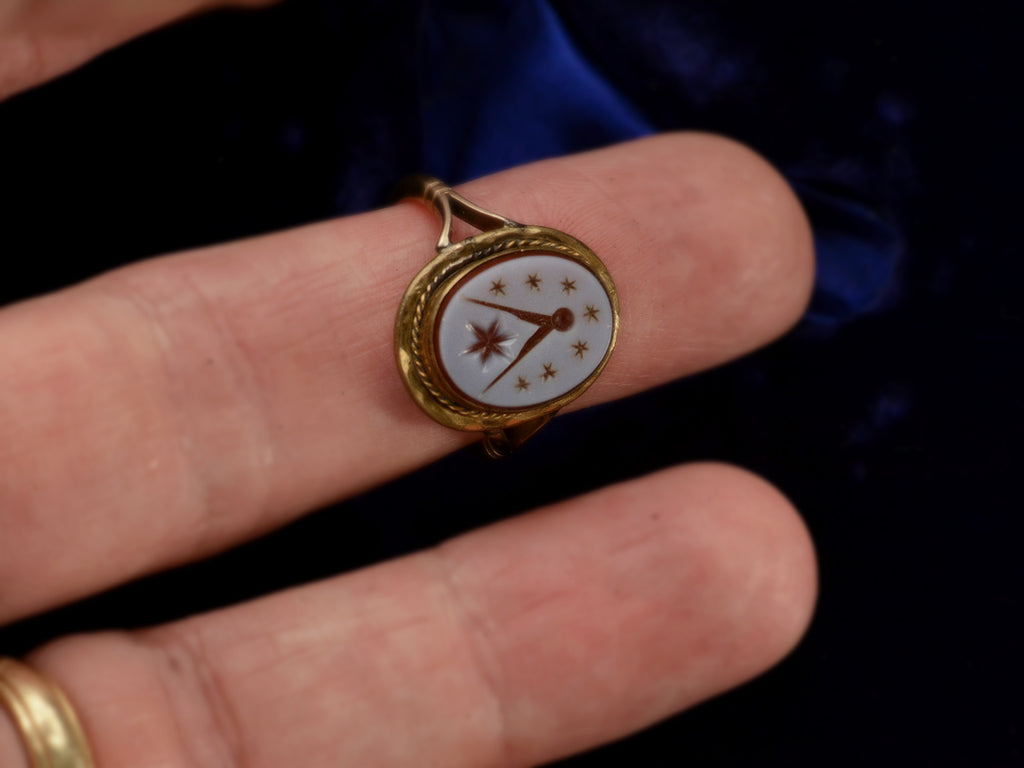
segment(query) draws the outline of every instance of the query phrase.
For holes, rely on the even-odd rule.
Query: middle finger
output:
[[[0,521],[6,534],[0,541],[0,620],[8,619],[215,551],[289,521],[309,508],[360,490],[440,456],[470,439],[430,422],[408,398],[395,371],[391,342],[395,308],[411,277],[431,254],[438,224],[421,206],[403,205],[370,214],[135,265],[57,294],[0,312],[0,369],[9,373],[0,392]],[[737,144],[707,136],[678,134],[527,166],[466,185],[465,194],[512,218],[568,231],[594,247],[616,279],[624,309],[619,346],[605,374],[580,402],[591,403],[618,397],[737,356],[780,334],[802,311],[811,283],[811,247],[805,219],[789,188],[763,161]]]

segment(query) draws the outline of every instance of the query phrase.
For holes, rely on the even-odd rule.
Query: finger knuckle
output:
[[[242,739],[231,701],[206,650],[201,633],[184,628],[165,631],[150,638],[156,655],[156,669],[170,711],[177,724],[177,732],[183,735],[180,751],[190,758],[189,764],[197,768],[240,768],[246,764]]]

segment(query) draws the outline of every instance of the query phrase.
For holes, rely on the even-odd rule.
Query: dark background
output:
[[[1024,420],[1022,257],[1018,234],[1021,191],[1020,38],[1010,12],[975,3],[647,2],[393,2],[355,9],[340,1],[296,0],[267,11],[211,15],[149,35],[60,80],[0,104],[1,302],[49,291],[128,261],[382,205],[400,176],[421,169],[457,181],[523,161],[663,130],[697,128],[727,133],[754,146],[785,172],[801,194],[815,227],[820,273],[812,309],[790,336],[741,361],[626,401],[558,419],[512,459],[492,463],[471,449],[223,556],[0,630],[0,648],[17,654],[60,633],[159,622],[418,549],[466,529],[615,480],[687,460],[718,459],[748,466],[781,487],[801,509],[818,546],[822,585],[818,616],[797,652],[763,678],[637,736],[562,764],[670,766],[1024,766],[1021,495],[1015,474]],[[489,510],[451,492],[468,478],[509,489]],[[483,119],[498,91],[518,94],[516,126]],[[612,445],[596,471],[589,447],[597,438]]]

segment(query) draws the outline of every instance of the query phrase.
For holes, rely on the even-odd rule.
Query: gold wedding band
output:
[[[75,712],[63,692],[51,681],[24,664],[9,658],[0,658],[0,703],[10,714],[19,733],[33,768],[95,768],[86,738]]]

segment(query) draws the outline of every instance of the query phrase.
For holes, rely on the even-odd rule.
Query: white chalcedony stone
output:
[[[613,331],[612,302],[597,277],[578,261],[557,255],[533,254],[492,262],[471,273],[452,291],[438,319],[436,340],[438,356],[450,383],[469,398],[488,407],[519,408],[537,405],[559,397],[583,382],[600,364],[609,349]],[[520,357],[524,348],[543,326],[534,321],[517,316],[515,311],[533,313],[553,318],[551,330],[531,349]]]

